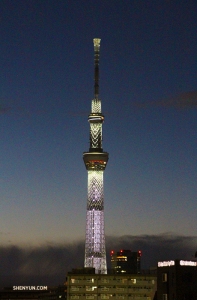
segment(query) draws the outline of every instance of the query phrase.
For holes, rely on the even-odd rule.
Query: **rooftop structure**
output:
[[[197,262],[188,260],[170,260],[168,261],[162,261],[158,262],[157,275],[157,300],[174,300],[176,299],[181,300],[197,300]]]
[[[132,252],[131,250],[121,250],[117,252],[116,252],[112,250],[110,253],[111,259],[111,268],[113,273],[120,274],[140,274],[141,270],[141,257],[142,253],[140,250],[136,252]]]

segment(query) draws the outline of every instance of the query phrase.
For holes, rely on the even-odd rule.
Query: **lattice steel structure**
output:
[[[102,145],[102,124],[104,120],[101,110],[101,101],[99,98],[99,63],[100,43],[100,39],[93,39],[94,47],[94,98],[91,105],[91,112],[88,118],[90,125],[90,145],[89,152],[83,152],[83,158],[88,174],[88,194],[87,205],[86,228],[85,255],[85,267],[91,267],[95,268],[95,274],[107,274],[106,254],[105,245],[104,222],[104,204],[103,181],[103,174],[108,161],[108,152],[103,152]]]

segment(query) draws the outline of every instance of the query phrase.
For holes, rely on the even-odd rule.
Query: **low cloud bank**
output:
[[[183,236],[177,235],[170,233],[164,233],[166,234],[154,235],[126,236],[122,236],[118,238],[110,237],[108,239],[108,246],[110,243],[110,249],[120,250],[121,249],[130,249],[131,251],[135,251],[142,250],[142,268],[147,269],[151,267],[157,266],[157,262],[161,260],[180,259],[194,259],[194,256],[197,249],[197,237],[191,236]]]
[[[189,92],[184,92],[174,97],[169,98],[158,101],[150,101],[142,103],[135,103],[135,106],[140,108],[155,107],[164,107],[169,108],[171,107],[179,109],[196,108],[197,106],[197,91],[187,91]]]
[[[65,280],[67,272],[72,270],[72,268],[83,267],[84,255],[84,241],[80,241],[70,244],[54,245],[56,244],[44,245],[39,247],[25,248],[13,245],[11,246],[0,246],[0,287],[19,285],[44,285],[53,286],[63,284]],[[194,255],[197,250],[197,237],[189,236],[182,236],[168,233],[168,234],[153,235],[127,236],[116,237],[110,236],[106,237],[106,242],[108,263],[108,267],[110,267],[109,254],[111,250],[119,251],[121,249],[129,249],[133,251],[142,250],[142,268],[146,268],[157,266],[157,261],[173,259],[194,259]]]

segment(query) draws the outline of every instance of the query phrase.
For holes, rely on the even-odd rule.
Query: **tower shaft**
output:
[[[83,158],[88,174],[88,195],[87,204],[86,227],[85,254],[85,267],[94,267],[96,273],[106,274],[107,272],[104,227],[104,204],[103,181],[103,175],[108,159],[108,152],[103,152],[102,145],[102,124],[104,120],[101,110],[101,101],[99,98],[99,65],[100,43],[100,39],[93,39],[94,47],[94,64],[95,68],[94,77],[94,98],[91,104],[91,112],[88,118],[90,125],[90,143],[89,152],[84,152]]]

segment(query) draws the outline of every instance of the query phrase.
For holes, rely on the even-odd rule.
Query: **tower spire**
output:
[[[85,255],[85,267],[94,267],[97,274],[106,274],[107,272],[104,227],[104,203],[103,180],[103,176],[108,160],[108,152],[103,152],[102,145],[102,124],[104,120],[101,110],[101,101],[99,98],[99,67],[100,39],[97,38],[93,39],[94,47],[94,64],[95,68],[94,73],[94,98],[91,104],[91,112],[88,118],[90,125],[90,145],[89,152],[83,152],[83,158],[88,174],[88,187],[86,225]]]
[[[99,99],[98,98],[99,94],[99,63],[100,47],[100,43],[101,39],[97,38],[95,38],[94,40],[93,38],[94,50],[94,94],[95,98]]]

